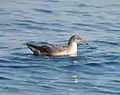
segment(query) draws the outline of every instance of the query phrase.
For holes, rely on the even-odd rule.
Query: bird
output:
[[[35,45],[28,43],[26,44],[29,49],[36,55],[45,56],[62,56],[69,55],[73,55],[77,53],[77,44],[83,39],[77,35],[74,35],[70,37],[67,44],[68,45],[62,46],[58,45],[60,46],[56,45],[44,45],[38,46],[40,45]]]

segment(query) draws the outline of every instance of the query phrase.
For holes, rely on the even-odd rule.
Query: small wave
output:
[[[88,7],[99,8],[103,8],[101,6],[95,5],[89,5],[84,3],[80,3],[79,5],[78,3],[78,7],[85,8],[83,7]]]
[[[59,2],[61,1],[58,0],[45,0],[45,2],[56,2],[54,3]]]
[[[116,32],[120,31],[120,29],[109,29],[105,31],[111,31],[114,32],[112,31]]]
[[[94,67],[92,66],[97,67],[103,67],[102,64],[98,63],[89,63],[84,65],[89,66]]]
[[[50,13],[55,13],[53,11],[46,9],[33,9],[38,12]]]
[[[0,76],[0,80],[12,80],[6,77]]]
[[[105,41],[94,41],[95,43],[99,43],[111,45],[119,45],[115,42]]]
[[[92,6],[82,3],[78,4],[79,7],[90,7]]]
[[[7,66],[0,66],[0,68],[14,68],[15,70],[15,68],[19,69],[22,68],[20,69],[27,68],[31,68],[36,67],[40,67],[42,66],[36,65],[32,66],[34,65],[30,66],[24,66],[26,65],[22,66],[21,65],[19,66],[13,66],[9,65]]]

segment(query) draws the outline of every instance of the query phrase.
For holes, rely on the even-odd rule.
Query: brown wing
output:
[[[31,45],[33,44],[27,44],[28,48],[30,48],[30,50],[31,50],[35,53],[33,54],[39,55],[43,55],[50,56],[55,54],[56,53],[60,53],[65,51],[66,49],[66,47],[62,46],[49,46],[45,45],[41,46]]]
[[[35,53],[33,54],[42,55],[50,55],[48,56],[52,55],[52,52],[54,52],[51,46],[43,45],[45,46],[38,46],[30,44],[27,44],[28,48],[30,48],[30,50],[31,50]]]
[[[54,50],[54,52],[59,52],[57,53],[62,52],[66,50],[66,47],[64,46],[52,46],[52,47]]]
[[[40,52],[46,53],[50,53],[54,52],[51,46],[43,45],[45,46],[37,46],[38,50],[40,50]]]

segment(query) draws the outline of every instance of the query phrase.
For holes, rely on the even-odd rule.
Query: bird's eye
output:
[[[80,40],[80,38],[76,38],[79,40]]]

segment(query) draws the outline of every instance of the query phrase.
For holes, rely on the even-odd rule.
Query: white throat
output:
[[[74,41],[71,45],[70,49],[72,50],[70,50],[72,54],[78,53],[77,52],[77,43],[75,42]]]

